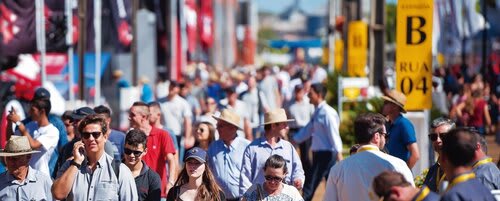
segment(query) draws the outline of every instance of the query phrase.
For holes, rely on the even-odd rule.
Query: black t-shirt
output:
[[[157,201],[161,199],[161,179],[159,175],[155,172],[150,169],[143,161],[143,167],[139,176],[135,177],[135,182],[137,187],[137,191],[139,199],[139,201]]]
[[[183,201],[183,200],[179,198],[180,194],[180,190],[181,186],[173,186],[169,191],[167,195],[167,201]],[[226,200],[225,195],[222,191],[219,191],[219,197],[221,201],[222,201]]]

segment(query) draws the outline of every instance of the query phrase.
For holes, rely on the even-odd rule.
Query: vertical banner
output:
[[[334,43],[335,48],[334,57],[334,63],[335,71],[337,72],[341,72],[344,61],[344,41],[340,38],[336,39],[335,40],[335,45]]]
[[[397,8],[396,57],[396,89],[406,95],[407,101],[405,108],[407,110],[417,110],[430,109],[432,105],[432,39],[433,17],[433,0],[421,0],[417,1],[411,0],[399,0]]]
[[[352,77],[365,77],[366,75],[365,69],[367,60],[367,51],[368,37],[367,39],[368,28],[366,23],[362,21],[354,21],[350,23],[349,22],[348,31],[348,75]]]

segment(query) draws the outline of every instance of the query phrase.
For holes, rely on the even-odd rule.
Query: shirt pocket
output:
[[[95,197],[95,201],[117,201],[118,199],[118,189],[117,191],[118,186],[117,184],[110,182],[100,182],[96,187]]]

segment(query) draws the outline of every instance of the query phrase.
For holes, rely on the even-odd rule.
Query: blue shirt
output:
[[[437,193],[433,192],[429,189],[429,190],[428,194],[424,197],[418,200],[416,199],[419,198],[421,196],[423,196],[424,189],[429,188],[425,186],[423,186],[420,190],[414,197],[412,200],[413,201],[438,201],[440,200],[440,196]]]
[[[123,158],[123,152],[125,140],[125,133],[122,132],[117,130],[112,129],[108,138],[108,142],[109,140],[116,149],[117,149],[118,153],[113,154],[115,159],[119,159]],[[116,152],[116,150],[114,151]]]
[[[476,174],[476,178],[481,181],[482,184],[486,187],[491,190],[500,190],[500,171],[497,166],[493,163],[489,162],[484,164],[476,166],[472,171]]]
[[[319,104],[309,122],[309,123],[296,134],[293,136],[293,140],[298,143],[300,143],[308,139],[309,137],[314,136],[312,139],[311,150],[314,151],[331,151],[339,153],[342,152],[342,143],[339,131],[340,119],[338,114],[335,109],[330,106],[324,101]]]
[[[449,190],[445,192],[442,197],[441,201],[467,201],[471,200],[492,201],[496,201],[496,200],[488,188],[481,184],[479,180],[474,178],[461,183],[457,184]]]
[[[282,156],[287,163],[287,168],[289,173],[285,176],[284,181],[286,184],[293,185],[294,180],[298,179],[304,181],[305,176],[301,161],[295,149],[291,143],[282,139],[278,141],[276,147],[271,147],[264,136],[255,140],[249,145],[247,147],[244,153],[241,172],[240,185],[240,194],[244,194],[253,184],[260,183],[260,184],[264,183],[264,166],[267,159],[272,155],[276,154]]]
[[[411,122],[400,114],[388,128],[388,132],[390,136],[388,141],[386,147],[389,152],[389,154],[399,158],[406,162],[407,162],[410,156],[410,153],[406,146],[416,142],[415,130]]]
[[[52,181],[50,177],[36,170],[29,167],[27,176],[23,182],[20,182],[7,172],[0,174],[0,200],[48,200],[46,201],[54,200],[51,191]]]
[[[208,162],[209,166],[213,173],[215,179],[221,188],[225,195],[227,199],[232,199],[241,197],[242,195],[239,190],[240,175],[240,171],[242,166],[242,160],[245,149],[251,142],[241,137],[236,137],[233,141],[229,147],[221,140],[214,141],[209,147],[208,152]]]
[[[439,185],[440,181],[444,180],[445,180],[444,175],[444,171],[440,166],[438,162],[435,163],[435,164],[430,167],[426,176],[423,184],[427,186],[430,190],[434,192],[438,192],[440,186]]]

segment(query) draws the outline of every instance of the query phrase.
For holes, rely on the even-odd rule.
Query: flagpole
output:
[[[40,54],[41,80],[41,84],[42,86],[46,86],[47,75],[46,74],[46,49],[45,34],[44,5],[44,1],[42,0],[36,0],[35,4],[36,10],[36,34],[37,48],[41,55]]]
[[[74,52],[73,41],[73,25],[72,21],[73,17],[72,10],[72,6],[71,4],[72,0],[65,0],[65,8],[66,22],[67,30],[66,39],[66,43],[68,46],[67,55],[68,53],[68,59],[69,77],[68,81],[69,85],[69,100],[71,104],[74,104],[75,100],[75,95],[73,90],[74,88],[74,81],[73,83],[74,75],[74,65],[73,56]]]
[[[94,22],[95,40],[94,38],[95,46],[95,81],[95,86],[94,105],[100,105],[101,91],[101,84],[100,80],[101,74],[101,44],[102,26],[101,22],[102,22],[101,16],[102,12],[102,5],[101,7],[102,1],[100,0],[95,0],[94,3]]]

